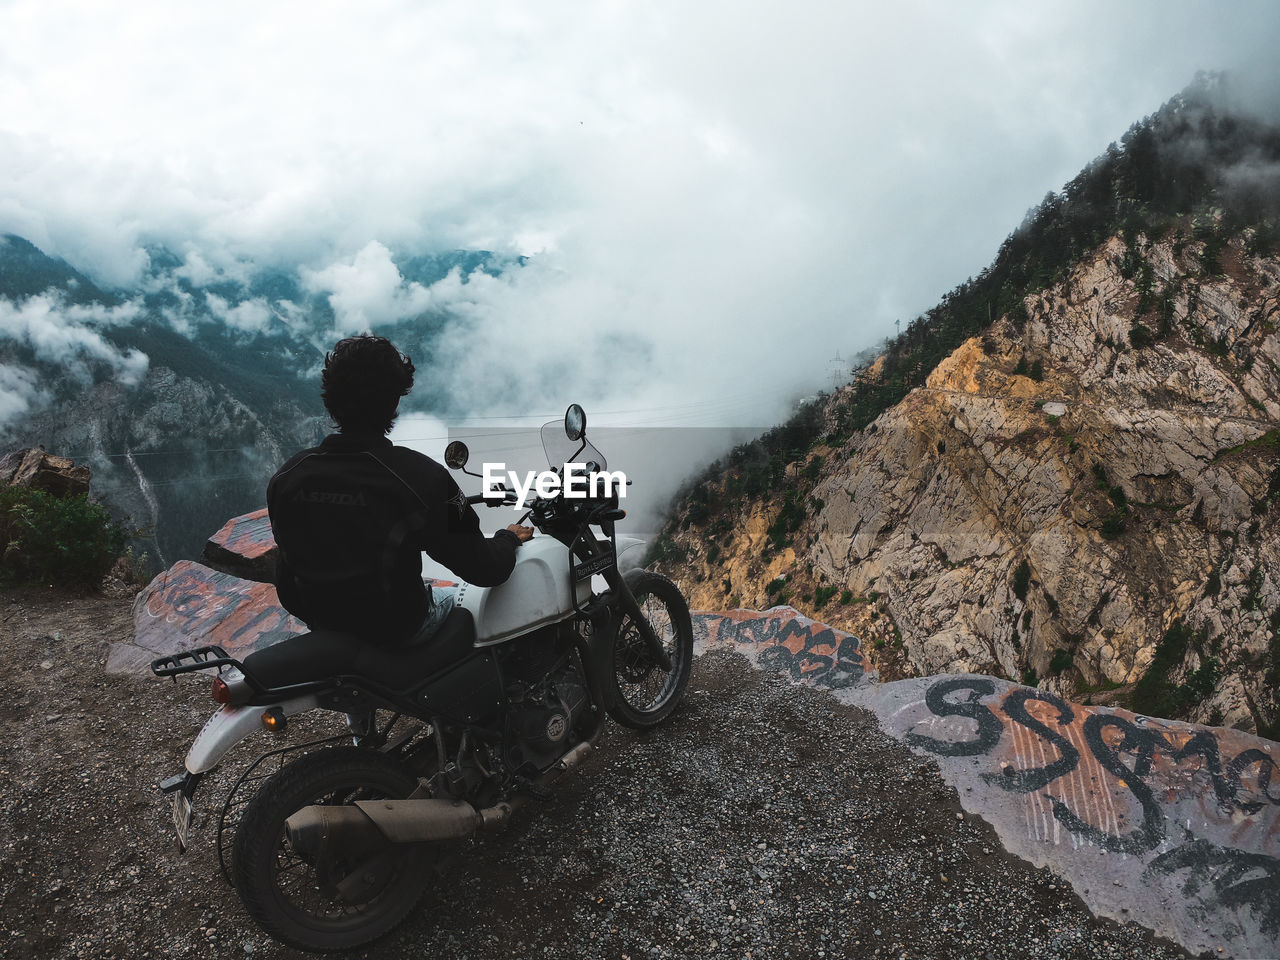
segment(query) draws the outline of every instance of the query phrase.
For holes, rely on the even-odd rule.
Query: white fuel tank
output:
[[[570,616],[574,609],[569,578],[569,551],[565,545],[550,536],[537,536],[519,547],[513,572],[506,582],[496,587],[488,588],[465,584],[460,587],[456,602],[472,613],[477,629],[477,646],[488,646]],[[586,601],[591,595],[590,578],[576,584],[578,602]]]

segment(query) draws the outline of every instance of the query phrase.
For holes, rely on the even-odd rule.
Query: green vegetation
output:
[[[1028,666],[1023,672],[1020,679],[1022,685],[1030,687],[1037,687],[1039,679],[1036,671]]]
[[[1221,590],[1221,581],[1220,568],[1215,566],[1211,571],[1206,584],[1205,591],[1205,596],[1217,596]]]
[[[1025,602],[1027,595],[1030,582],[1030,569],[1029,562],[1024,558],[1015,570],[1014,577],[1013,588],[1015,595],[1020,601]]]
[[[836,594],[840,588],[836,586],[818,586],[815,592],[814,601],[815,609],[820,608],[827,604]]]
[[[790,536],[801,527],[807,515],[803,499],[790,490],[785,495],[783,505],[774,521],[768,529],[768,535],[771,546],[778,550],[784,549],[790,541]]]
[[[841,593],[839,602],[843,605],[847,605],[851,604],[854,598],[851,590],[845,588]]]
[[[1147,671],[1134,687],[1132,706],[1135,711],[1146,715],[1174,719],[1184,719],[1195,706],[1213,693],[1221,674],[1221,665],[1217,658],[1204,654],[1205,634],[1194,635],[1180,620],[1171,625],[1164,638],[1157,647],[1154,659]],[[1182,662],[1189,648],[1193,648],[1201,654],[1201,665],[1181,684],[1176,684],[1169,678]]]
[[[124,549],[128,533],[105,509],[82,494],[61,499],[43,491],[17,487],[0,487],[0,574],[5,580],[90,588],[97,587]]]
[[[1272,722],[1266,723],[1262,718],[1258,718],[1258,735],[1274,740],[1280,739],[1280,607],[1270,617],[1271,634],[1268,645],[1267,659],[1269,666],[1263,677],[1264,682],[1263,689],[1269,692],[1269,706]]]
[[[1103,519],[1101,530],[1102,535],[1105,539],[1112,540],[1117,538],[1124,532],[1129,514],[1129,507],[1126,494],[1120,486],[1110,486],[1107,491],[1113,505],[1113,511]]]
[[[1052,657],[1049,668],[1050,672],[1055,676],[1072,667],[1073,663],[1073,656],[1070,650],[1064,649],[1057,649]]]
[[[1096,684],[1091,685],[1087,684],[1079,686],[1077,692],[1080,695],[1089,696],[1101,692],[1109,692],[1121,688],[1124,684],[1108,680],[1104,677]]]
[[[1272,471],[1267,491],[1254,505],[1254,513],[1263,513],[1280,498],[1280,465]]]
[[[643,567],[649,567],[654,563],[667,564],[683,563],[687,558],[688,553],[687,549],[678,544],[668,532],[663,532],[651,544],[642,562]]]
[[[1250,449],[1259,449],[1268,453],[1280,453],[1280,429],[1272,429],[1257,437],[1242,444],[1220,450],[1215,455],[1212,461],[1216,462],[1225,457]]]
[[[1253,569],[1246,583],[1247,590],[1243,608],[1247,611],[1257,610],[1262,604],[1262,588],[1264,577],[1263,567],[1259,563]]]

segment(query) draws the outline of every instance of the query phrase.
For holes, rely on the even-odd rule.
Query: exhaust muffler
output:
[[[411,798],[400,800],[367,800],[341,806],[314,805],[303,808],[286,819],[285,828],[291,847],[304,858],[324,854],[364,854],[388,843],[403,844],[461,839],[505,824],[519,804],[520,798],[481,809],[460,800],[432,798]],[[539,782],[539,786],[552,782],[581,763],[592,750],[593,741],[587,741],[570,750]]]

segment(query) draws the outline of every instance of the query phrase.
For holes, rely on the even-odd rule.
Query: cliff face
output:
[[[721,608],[728,600],[761,607],[783,600],[863,635],[869,654],[886,677],[962,671],[1028,678],[1032,670],[1057,692],[1084,698],[1157,672],[1169,691],[1193,690],[1194,718],[1267,731],[1276,721],[1275,681],[1280,569],[1280,444],[1280,261],[1246,255],[1247,234],[1212,252],[1178,234],[1158,240],[1111,238],[1061,281],[1026,299],[1026,316],[1000,318],[984,336],[963,343],[910,395],[841,447],[816,446],[789,469],[787,489],[771,499],[746,502],[709,528],[688,525],[675,538],[686,559],[673,570],[698,607]],[[779,552],[767,533],[789,510],[790,547]]]
[[[324,424],[284,392],[272,409],[259,409],[224,385],[181,375],[166,367],[152,366],[135,387],[108,381],[92,385],[8,431],[5,440],[15,446],[38,443],[55,452],[68,452],[92,469],[94,492],[141,534],[135,545],[162,567],[178,559],[198,556],[210,530],[216,529],[226,517],[262,506],[267,480],[285,458],[323,433]]]

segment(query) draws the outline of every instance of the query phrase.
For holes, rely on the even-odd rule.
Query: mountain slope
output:
[[[1272,225],[1257,209],[1250,227],[1229,204],[1172,215],[1170,198],[1158,190],[1141,205],[1118,193],[1110,201],[1125,224],[1042,282],[1033,256],[1009,260],[1012,237],[994,267],[925,316],[852,384],[815,405],[755,449],[744,449],[686,493],[656,554],[703,608],[788,602],[863,635],[882,675],[889,677],[944,672],[982,672],[1015,678],[1045,677],[1047,687],[1078,698],[1122,695],[1141,711],[1231,724],[1276,735],[1280,610],[1280,443],[1280,260],[1264,254]],[[988,326],[960,321],[977,307],[972,293],[1002,274],[1001,291],[1025,290]],[[1139,144],[1188,112],[1180,100],[1128,139]],[[1064,221],[1059,200],[1030,218],[1052,237]],[[1276,148],[1261,127],[1249,135]],[[1109,155],[1098,163],[1122,167],[1122,157]],[[1083,173],[1078,194],[1093,189]]]
[[[311,281],[305,269],[287,270],[244,264],[217,270],[192,253],[184,259],[161,247],[148,248],[149,265],[131,290],[108,290],[60,259],[49,257],[22,237],[0,237],[0,450],[37,445],[92,467],[94,492],[141,531],[134,545],[160,566],[199,554],[206,537],[227,518],[261,507],[267,478],[291,452],[315,442],[328,428],[316,381],[325,350],[361,318],[339,314],[326,281]],[[397,343],[421,361],[429,357],[450,315],[434,305],[428,288],[455,273],[462,285],[477,271],[496,273],[503,265],[485,251],[456,251],[391,260],[386,248],[372,247],[389,299],[405,315],[395,334]],[[419,403],[444,402],[425,384]]]

